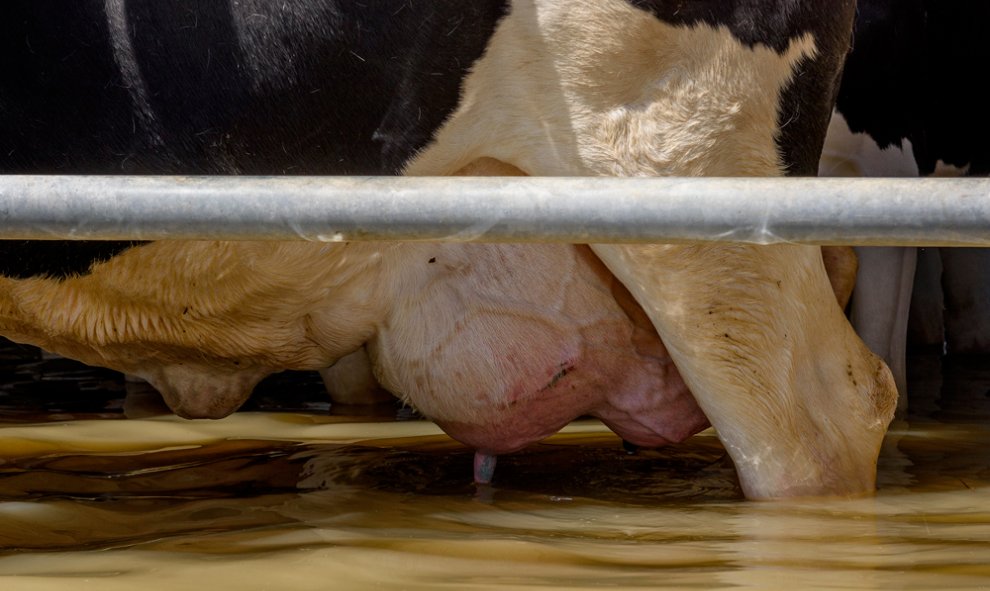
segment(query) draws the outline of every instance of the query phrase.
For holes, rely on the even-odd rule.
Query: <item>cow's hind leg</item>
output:
[[[816,495],[852,495],[874,491],[878,451],[896,404],[896,390],[888,368],[862,344],[838,307],[823,266],[818,247],[700,244],[696,245],[596,245],[594,249],[648,312],[683,376],[734,461],[744,491],[748,498],[761,499]]]
[[[906,408],[907,377],[906,354],[907,326],[917,258],[917,249],[913,247],[868,247],[856,249],[859,260],[859,268],[855,291],[851,303],[851,318],[857,332],[870,349],[888,363],[893,373],[898,389],[903,395],[902,405]]]
[[[982,248],[940,248],[943,270],[942,280],[945,297],[945,330],[947,342],[947,351],[951,354],[984,354],[990,351],[990,249]]]

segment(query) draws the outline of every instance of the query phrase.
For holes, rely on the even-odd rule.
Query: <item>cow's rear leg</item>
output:
[[[935,247],[917,248],[917,260],[910,302],[907,339],[908,346],[943,352],[945,342],[944,319],[945,302],[943,298],[941,248]]]
[[[885,360],[890,366],[898,389],[903,395],[902,406],[906,408],[907,381],[906,376],[906,356],[907,326],[917,258],[917,249],[913,247],[866,247],[855,249],[859,260],[859,268],[856,286],[851,303],[851,320],[857,332],[870,349]]]
[[[874,491],[877,455],[896,403],[896,389],[887,367],[859,340],[837,305],[817,247],[702,244],[698,245],[595,245],[595,251],[625,284],[649,314],[692,392],[716,429],[737,468],[743,489],[748,498],[761,499],[815,495],[855,495]]]
[[[945,298],[945,330],[947,342],[947,351],[951,354],[982,354],[990,352],[990,249],[984,248],[940,248],[943,270],[942,281]]]

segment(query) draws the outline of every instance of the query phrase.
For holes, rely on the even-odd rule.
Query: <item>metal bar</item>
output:
[[[422,240],[439,241],[616,243],[726,241],[765,244],[777,243],[946,246],[990,246],[990,179],[693,178],[339,177],[140,177],[116,176],[0,176],[0,239],[156,240],[167,239],[278,240],[348,241],[353,240]]]

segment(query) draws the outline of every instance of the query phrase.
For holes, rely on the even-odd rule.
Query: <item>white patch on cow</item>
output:
[[[809,34],[793,40],[783,55],[763,46],[745,47],[726,28],[672,26],[622,0],[559,2],[525,0],[513,3],[512,11],[499,25],[486,52],[464,82],[462,103],[436,135],[436,141],[411,162],[405,173],[415,175],[448,174],[483,156],[505,161],[532,175],[691,175],[780,175],[781,165],[775,143],[779,98],[799,61],[815,56],[815,43]]]
[[[829,177],[919,177],[919,171],[915,158],[911,141],[903,138],[901,146],[891,145],[882,149],[869,134],[852,132],[844,116],[838,112],[833,112],[819,165],[819,175]],[[939,160],[932,176],[943,176],[947,177],[966,176],[969,166],[962,168],[947,164]]]
[[[910,140],[903,140],[901,147],[892,145],[883,150],[867,133],[852,133],[845,118],[841,113],[835,112],[830,122],[819,166],[819,175],[827,177],[918,177],[918,170]]]
[[[937,160],[935,169],[930,176],[937,177],[959,177],[968,175],[968,173],[970,166],[968,165],[964,167],[959,167],[949,164],[947,164],[941,160]]]
[[[112,43],[113,55],[120,72],[122,82],[130,95],[138,121],[153,145],[160,146],[164,145],[158,124],[148,96],[148,91],[143,78],[133,43],[131,27],[127,18],[126,7],[126,0],[104,0],[108,29]]]

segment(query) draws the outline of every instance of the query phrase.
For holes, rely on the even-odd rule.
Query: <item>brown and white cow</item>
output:
[[[750,498],[863,493],[874,488],[876,456],[896,399],[889,372],[855,335],[835,300],[817,247],[709,244],[561,246],[158,242],[151,244],[7,244],[0,290],[0,333],[76,358],[145,376],[186,416],[220,416],[233,410],[262,376],[286,368],[322,368],[367,343],[377,378],[486,458],[534,442],[583,412],[596,414],[630,441],[653,446],[686,437],[710,419],[736,465],[744,491]],[[24,0],[11,3],[0,31],[4,63],[0,88],[0,168],[1,172],[245,174],[450,174],[763,176],[814,174],[849,40],[854,8],[853,0],[448,0],[357,3],[323,0],[218,3],[91,0],[67,4]],[[56,268],[37,265],[58,248],[69,254]],[[599,259],[625,287],[615,285]]]

